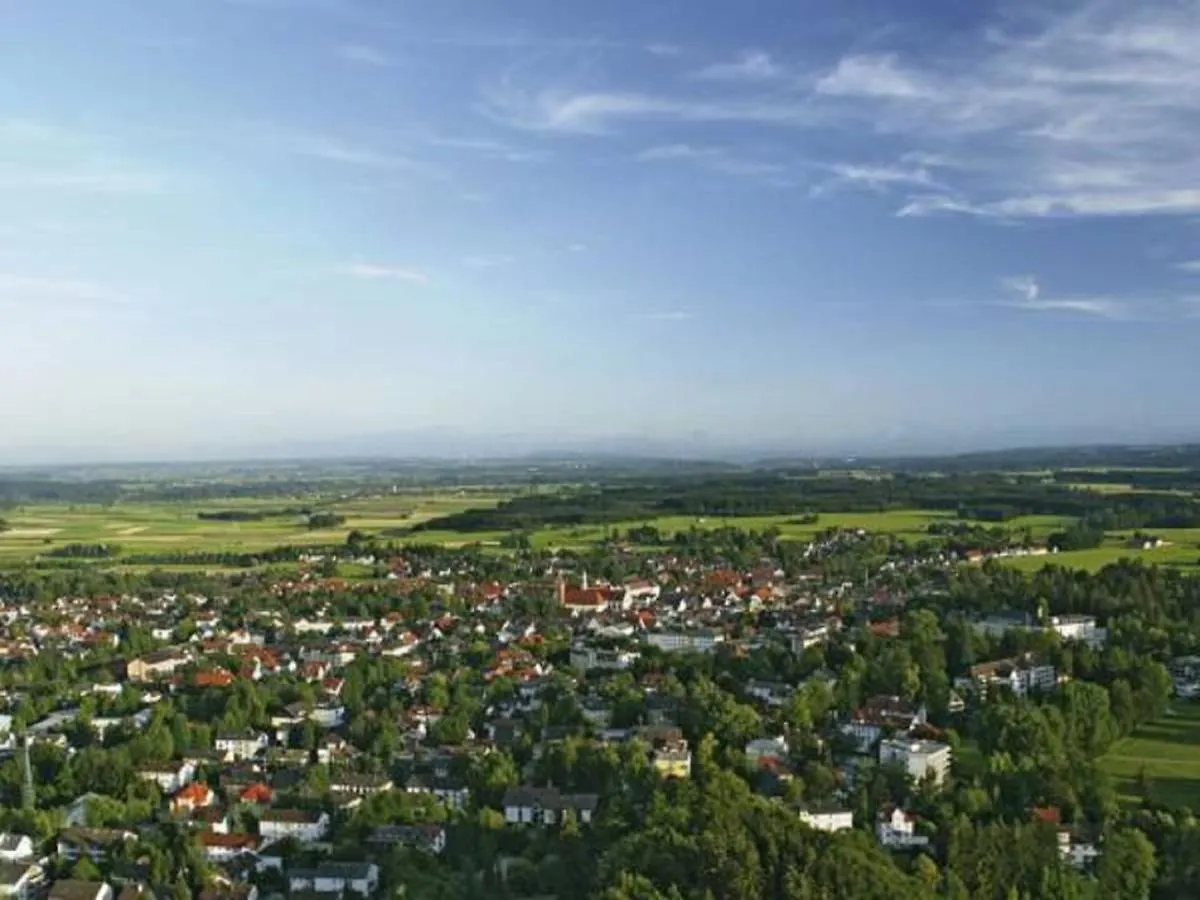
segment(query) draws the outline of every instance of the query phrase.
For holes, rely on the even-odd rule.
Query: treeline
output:
[[[263,521],[274,518],[283,518],[306,517],[313,514],[311,507],[287,507],[278,509],[226,510],[204,511],[197,513],[197,518],[204,521],[237,522],[252,522]]]
[[[113,544],[85,544],[76,543],[64,545],[46,552],[44,556],[55,559],[77,559],[81,560],[98,559],[110,559],[120,555],[121,546]]]
[[[1018,516],[1053,515],[1087,519],[1089,527],[1104,530],[1150,527],[1200,527],[1200,504],[1190,497],[1152,494],[1104,494],[1081,491],[1031,478],[1014,478],[998,474],[975,474],[929,477],[902,474],[879,479],[804,477],[761,474],[638,482],[516,497],[494,508],[469,510],[423,523],[412,530],[492,531],[520,531],[541,527],[605,524],[664,516],[720,517],[886,511],[907,508],[944,510],[964,519],[1001,523]]]

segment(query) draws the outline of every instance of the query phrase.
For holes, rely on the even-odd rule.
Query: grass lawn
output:
[[[1176,700],[1167,716],[1156,722],[1144,725],[1132,735],[1118,742],[1101,761],[1101,767],[1114,778],[1122,798],[1130,802],[1139,802],[1137,780],[1144,769],[1151,782],[1152,795],[1156,801],[1200,809],[1200,703]]]

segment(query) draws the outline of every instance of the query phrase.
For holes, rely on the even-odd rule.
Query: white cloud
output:
[[[363,262],[355,262],[344,267],[341,271],[346,275],[356,279],[368,281],[399,281],[419,285],[426,285],[430,283],[430,279],[428,275],[418,270],[407,268]]]
[[[1176,265],[1176,268],[1184,272],[1200,274],[1200,259],[1195,259],[1181,262]]]
[[[843,58],[831,71],[816,82],[815,93],[839,97],[852,97],[907,100],[929,96],[933,90],[919,74],[905,71],[893,55],[860,55]]]
[[[1128,301],[1110,297],[1044,297],[1037,280],[1031,276],[1015,276],[1002,280],[1002,285],[1013,297],[1004,303],[1007,307],[1033,312],[1062,312],[1112,320],[1130,319],[1133,311]]]
[[[843,186],[856,187],[879,191],[898,186],[912,186],[926,188],[934,187],[937,183],[927,169],[917,166],[898,164],[868,165],[848,164],[836,164],[830,167],[834,175],[833,179],[813,189],[813,195],[822,195]]]
[[[337,55],[345,61],[368,66],[379,67],[388,67],[394,64],[390,56],[372,46],[357,44],[341,45],[337,50]]]
[[[0,171],[0,190],[60,191],[93,194],[151,194],[160,193],[168,189],[170,182],[166,177],[157,174],[122,171],[44,171],[36,169],[25,171],[12,167],[2,167]]]
[[[785,76],[786,70],[774,61],[769,54],[761,51],[746,51],[734,61],[712,64],[694,73],[694,77],[702,80],[739,82],[744,81],[752,82],[771,81]]]
[[[685,144],[675,144],[657,146],[645,149],[634,156],[637,161],[645,162],[685,161],[724,174],[739,176],[778,176],[785,173],[786,168],[778,164],[739,156],[721,147],[702,147]]]

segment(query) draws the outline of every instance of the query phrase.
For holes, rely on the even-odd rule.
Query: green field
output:
[[[179,551],[242,552],[269,549],[283,545],[340,543],[353,528],[369,533],[409,527],[450,513],[497,504],[508,495],[497,491],[444,491],[403,493],[319,504],[297,500],[219,500],[202,503],[120,503],[107,506],[48,504],[7,509],[2,513],[9,530],[0,533],[0,562],[21,560],[69,544],[119,544],[123,555]],[[309,530],[303,516],[273,517],[261,521],[237,522],[202,520],[197,517],[200,511],[276,509],[303,505],[332,511],[347,518],[344,524],[329,530]]]
[[[1156,722],[1142,726],[1132,735],[1116,743],[1101,761],[1101,767],[1115,779],[1122,797],[1131,802],[1139,802],[1138,779],[1143,770],[1150,780],[1152,797],[1158,802],[1200,808],[1200,703],[1176,701],[1166,717]]]
[[[1196,568],[1200,563],[1200,529],[1149,529],[1152,533],[1166,541],[1168,545],[1155,549],[1145,550],[1128,546],[1133,532],[1111,532],[1101,546],[1093,549],[1065,552],[1049,557],[1028,557],[1005,560],[1004,564],[1028,572],[1036,571],[1049,564],[1092,571],[1097,571],[1105,566],[1123,559],[1136,559],[1148,564],[1185,568]]]

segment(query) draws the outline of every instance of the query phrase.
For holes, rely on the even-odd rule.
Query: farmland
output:
[[[351,529],[375,532],[406,528],[463,509],[497,504],[508,495],[502,492],[457,490],[412,492],[311,505],[314,511],[330,511],[346,518],[344,523],[333,528],[309,529],[306,516],[297,511],[284,515],[272,514],[290,505],[276,500],[221,500],[201,504],[165,502],[88,505],[43,504],[19,507],[3,513],[9,529],[0,533],[0,563],[20,560],[72,544],[106,544],[119,546],[123,555],[197,551],[214,552],[250,552],[288,545],[316,545],[342,542]],[[201,514],[220,510],[251,514],[262,513],[266,517],[256,521],[226,521],[199,518]]]
[[[1164,804],[1185,805],[1200,810],[1200,704],[1177,701],[1162,720],[1142,726],[1130,736],[1116,743],[1101,761],[1101,767],[1117,781],[1119,793],[1127,800],[1138,800],[1140,777],[1144,771],[1153,799]]]

